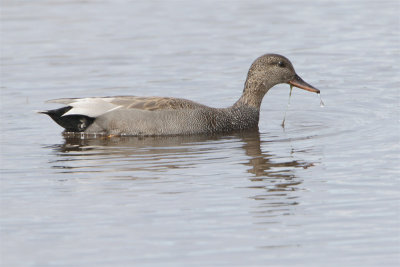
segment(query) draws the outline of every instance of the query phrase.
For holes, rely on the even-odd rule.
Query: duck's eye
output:
[[[279,61],[277,65],[280,67],[283,67],[281,68],[285,67],[285,63],[283,61]]]

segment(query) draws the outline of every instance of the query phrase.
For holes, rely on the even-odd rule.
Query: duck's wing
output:
[[[204,105],[186,99],[163,97],[148,97],[126,96],[119,96],[115,97],[101,97],[79,98],[66,98],[50,100],[46,102],[53,103],[63,104],[72,108],[67,111],[61,116],[74,115],[82,115],[94,118],[117,109],[134,109],[152,111],[165,110],[188,109],[204,108]]]
[[[127,109],[138,109],[152,111],[170,109],[176,110],[177,109],[193,109],[206,107],[204,105],[188,100],[179,98],[163,97],[148,97],[126,96],[122,96],[120,97],[110,97],[110,103],[120,106],[122,106]]]

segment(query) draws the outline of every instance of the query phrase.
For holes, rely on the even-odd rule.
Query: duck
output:
[[[320,90],[307,83],[298,75],[289,59],[279,54],[266,54],[257,58],[250,66],[241,96],[232,106],[225,108],[214,108],[187,99],[168,97],[115,96],[79,98],[65,98],[49,100],[48,103],[56,103],[64,105],[63,107],[39,112],[48,115],[59,125],[65,129],[64,133],[96,134],[110,136],[152,136],[175,135],[212,134],[258,129],[262,101],[267,92],[275,85],[285,83],[304,90],[319,94]]]

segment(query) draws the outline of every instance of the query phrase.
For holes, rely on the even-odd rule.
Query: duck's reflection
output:
[[[53,166],[55,168],[63,168],[64,172],[76,173],[82,170],[87,171],[109,173],[113,178],[117,176],[122,177],[136,179],[138,175],[143,175],[147,178],[161,179],[166,171],[174,169],[184,169],[184,174],[191,173],[190,168],[201,167],[208,176],[214,172],[210,169],[218,166],[223,170],[224,166],[236,161],[246,167],[248,173],[247,178],[252,182],[245,188],[251,192],[249,197],[257,201],[257,209],[251,212],[257,217],[268,217],[291,213],[291,206],[297,205],[299,201],[296,193],[302,182],[302,178],[296,177],[295,170],[301,168],[307,168],[314,164],[296,160],[290,152],[286,155],[278,157],[271,152],[267,152],[265,148],[277,141],[269,140],[261,141],[259,131],[237,133],[229,135],[199,136],[142,137],[83,138],[79,136],[75,138],[65,138],[65,143],[55,148],[60,156]],[[71,161],[82,161],[84,158],[85,164],[71,164]],[[227,179],[230,175],[229,166],[225,169]],[[289,142],[281,142],[281,146],[290,146]],[[214,164],[213,167],[209,167],[210,163]],[[261,220],[264,224],[266,220]]]

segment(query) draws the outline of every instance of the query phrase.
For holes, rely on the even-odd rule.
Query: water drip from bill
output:
[[[287,107],[285,111],[283,120],[281,125],[283,129],[285,127],[285,123],[287,111],[289,109],[290,105],[290,101],[293,87],[294,86],[290,85],[290,90],[288,102]]]
[[[318,93],[320,100],[320,107],[325,107],[325,105],[323,101],[320,93]]]
[[[290,105],[291,96],[293,87],[294,86],[290,85],[290,90],[288,102],[287,107],[285,111],[283,120],[281,124],[281,125],[284,129],[285,126],[285,123],[287,111],[289,109]],[[318,95],[320,99],[320,107],[325,107],[325,105],[323,101],[320,93],[318,93]]]

